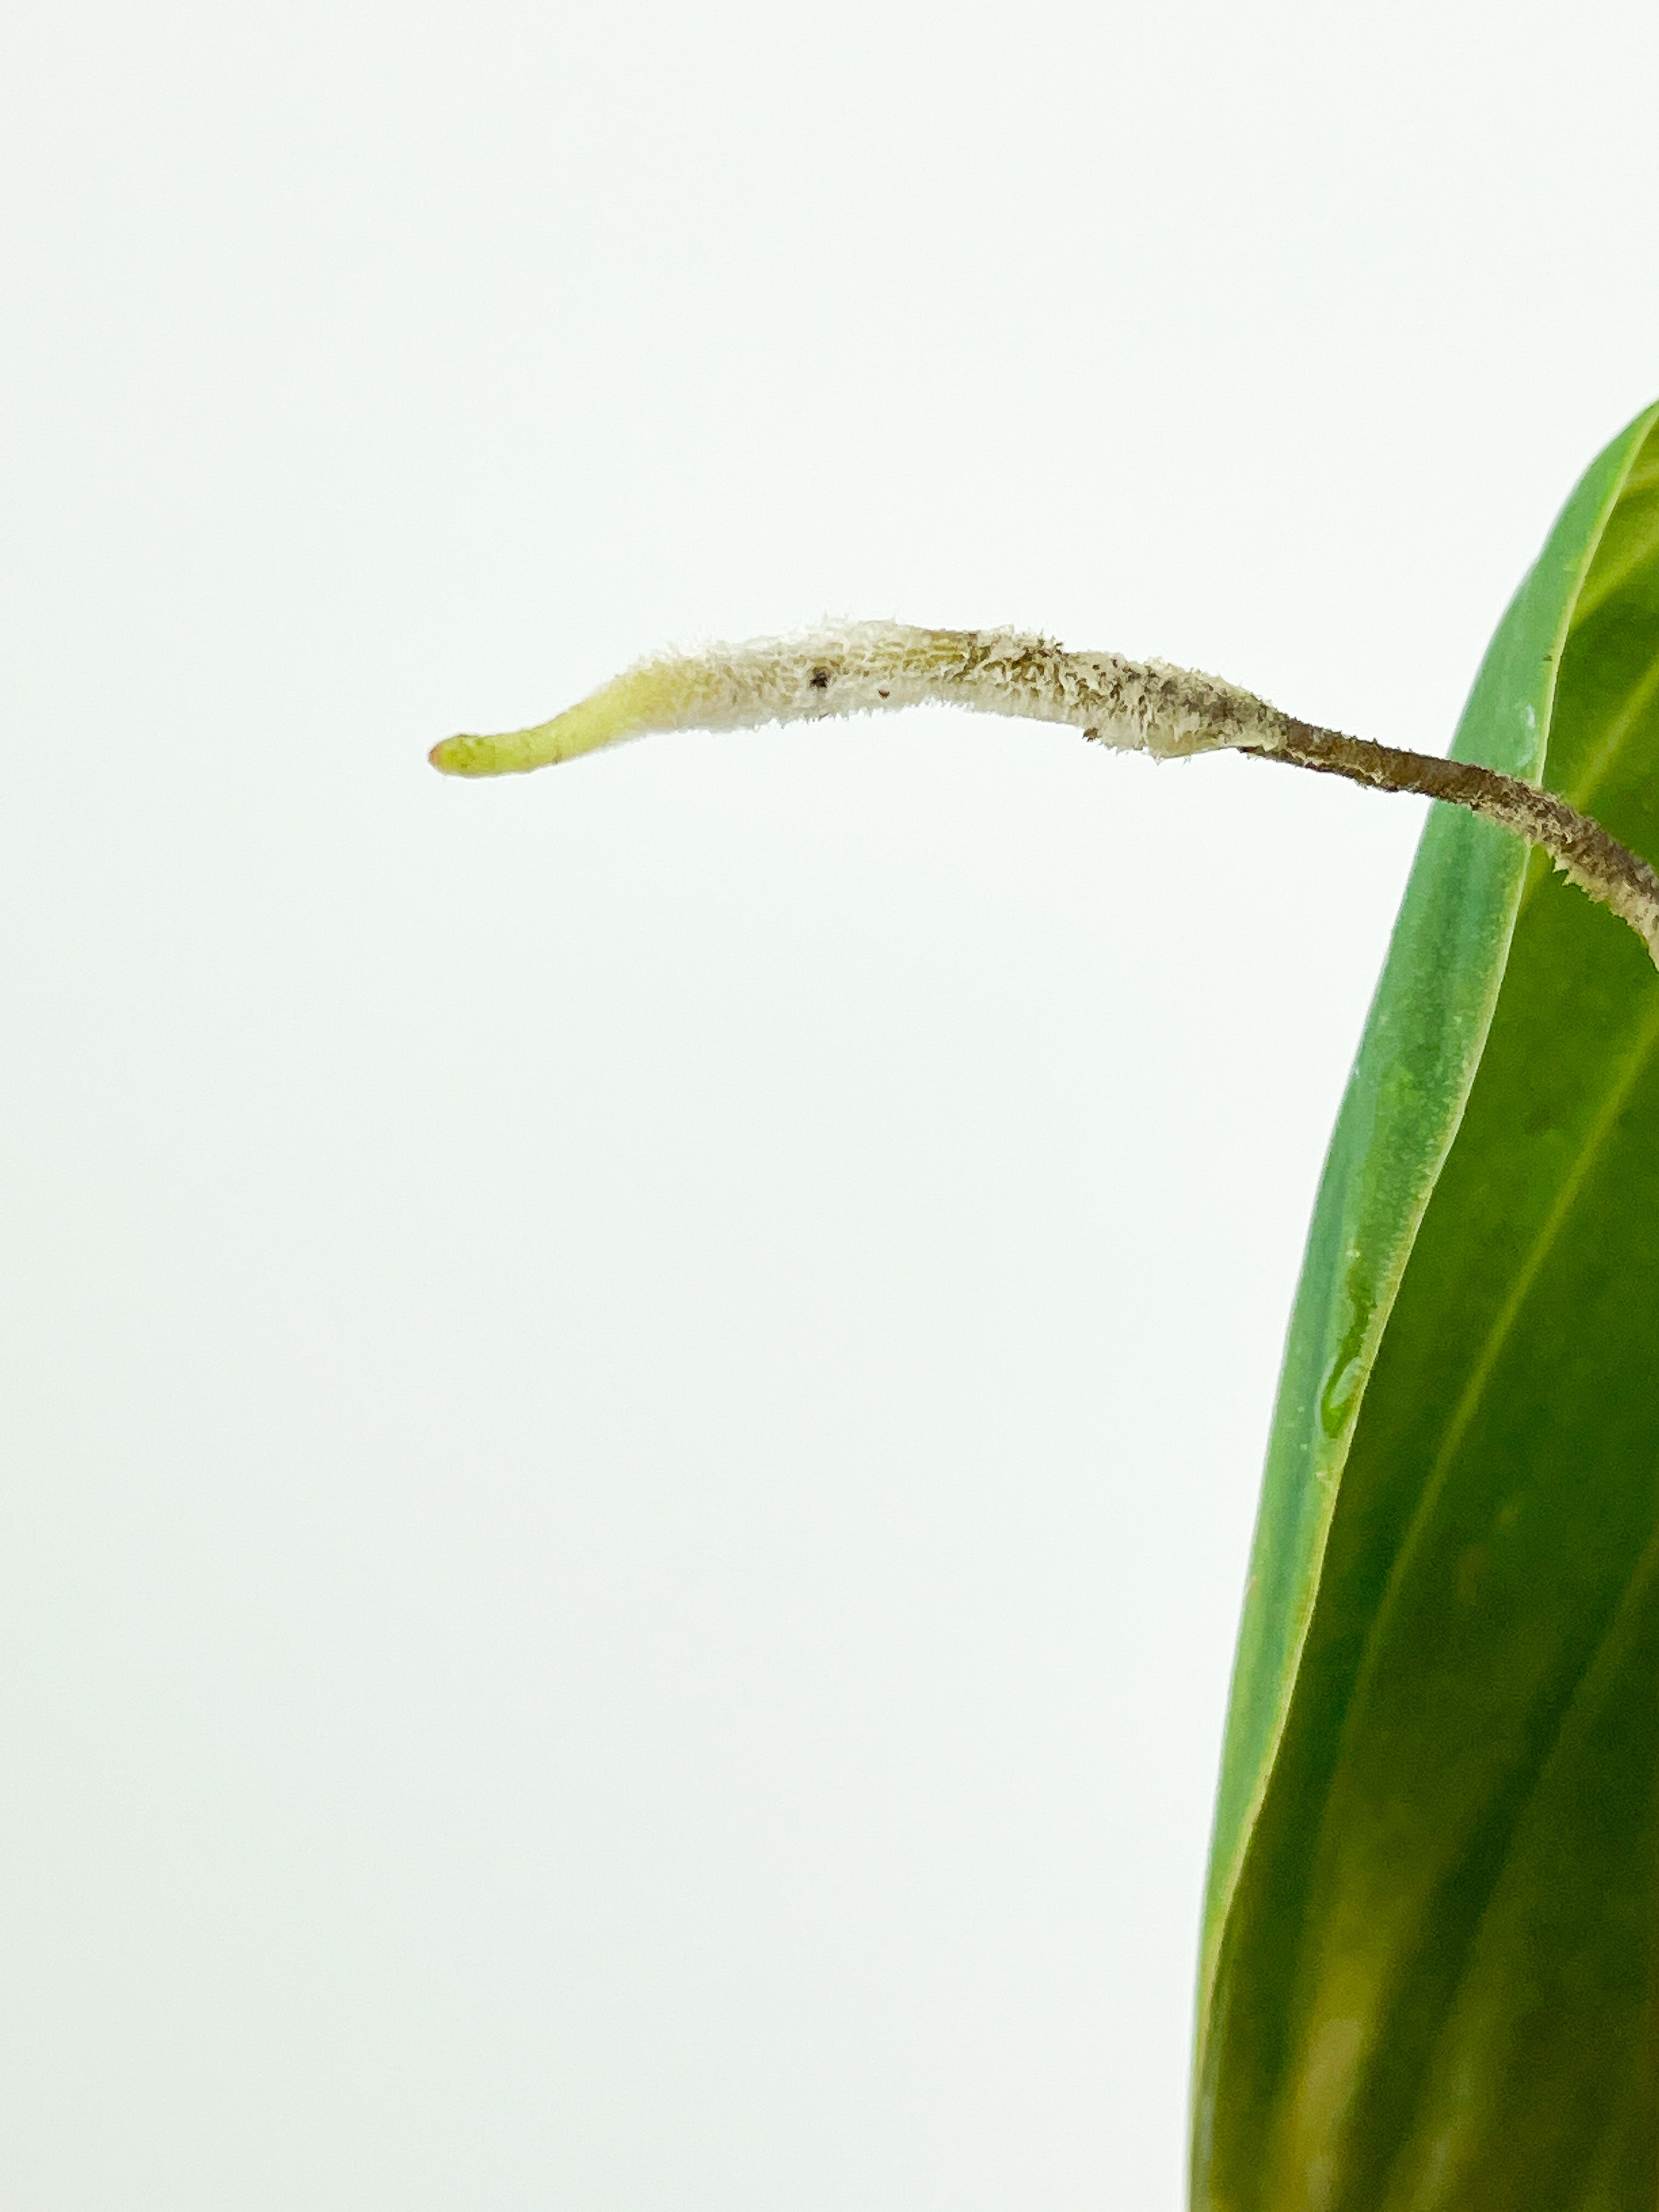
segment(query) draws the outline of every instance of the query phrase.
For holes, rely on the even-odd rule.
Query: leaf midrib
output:
[[[1650,521],[1648,529],[1624,549],[1616,561],[1610,561],[1602,574],[1589,576],[1573,611],[1572,625],[1576,628],[1589,619],[1623,592],[1651,557],[1659,532],[1659,514]],[[1653,488],[1646,479],[1627,478],[1620,493],[1620,499],[1643,495]]]

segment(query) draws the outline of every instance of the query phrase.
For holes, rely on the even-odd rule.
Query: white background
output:
[[[1208,1812],[1259,1462],[1308,1205],[1421,811],[1240,761],[1157,769],[1044,730],[947,717],[656,742],[533,780],[462,787],[425,768],[434,738],[549,714],[664,639],[768,632],[832,613],[1018,623],[1224,672],[1309,718],[1438,750],[1499,611],[1583,464],[1659,386],[1651,9],[1560,4],[34,4],[0,48],[4,1310],[0,1341],[0,2199],[22,2211],[937,2212],[1171,2212],[1180,2196],[1189,1996]]]

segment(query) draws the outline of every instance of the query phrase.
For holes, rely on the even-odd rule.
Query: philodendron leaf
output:
[[[1235,1678],[1205,1931],[1195,2080],[1194,2197],[1200,2212],[1644,2212],[1659,2201],[1659,979],[1636,942],[1491,824],[1437,807],[1426,831],[1331,1148],[1287,1346]],[[1498,630],[1460,727],[1455,753],[1545,783],[1650,856],[1659,844],[1659,408],[1643,415],[1589,470]]]
[[[750,726],[939,702],[1074,726],[1105,745],[1169,757],[1226,748],[1453,802],[1430,820],[1327,1164],[1290,1336],[1247,1597],[1217,1820],[1200,1986],[1194,2169],[1198,2212],[1650,2212],[1659,2183],[1659,1397],[1647,1367],[1659,1333],[1659,407],[1636,422],[1588,471],[1498,630],[1448,761],[1305,724],[1222,679],[1009,630],[941,630],[878,621],[648,659],[544,724],[434,747],[434,766],[468,778],[546,768],[653,731]],[[1551,880],[1544,853],[1630,929]]]

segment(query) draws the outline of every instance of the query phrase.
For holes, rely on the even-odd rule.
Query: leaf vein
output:
[[[1454,1461],[1485,1397],[1502,1351],[1596,1160],[1659,1044],[1659,998],[1653,999],[1617,1078],[1611,1084],[1569,1173],[1565,1176],[1475,1359],[1412,1515],[1367,1633],[1365,1654],[1355,1680],[1348,1723],[1359,1710],[1379,1662],[1382,1629],[1431,1523]]]

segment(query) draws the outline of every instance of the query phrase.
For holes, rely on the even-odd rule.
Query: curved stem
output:
[[[1229,749],[1461,806],[1542,848],[1576,884],[1632,927],[1659,968],[1659,873],[1594,822],[1552,793],[1487,768],[1377,744],[1297,720],[1226,680],[1153,660],[1140,664],[1109,653],[1070,653],[1043,636],[1004,629],[947,630],[879,622],[836,625],[796,636],[704,648],[645,661],[550,721],[494,736],[449,738],[431,750],[432,763],[449,775],[490,777],[549,766],[654,731],[744,727],[934,703],[1068,725],[1108,746],[1168,758]]]
[[[1641,937],[1659,968],[1659,872],[1612,836],[1602,826],[1552,793],[1484,766],[1411,751],[1344,735],[1285,717],[1282,741],[1272,749],[1248,744],[1237,750],[1387,790],[1423,795],[1465,808],[1542,848],[1581,890],[1619,915]]]

